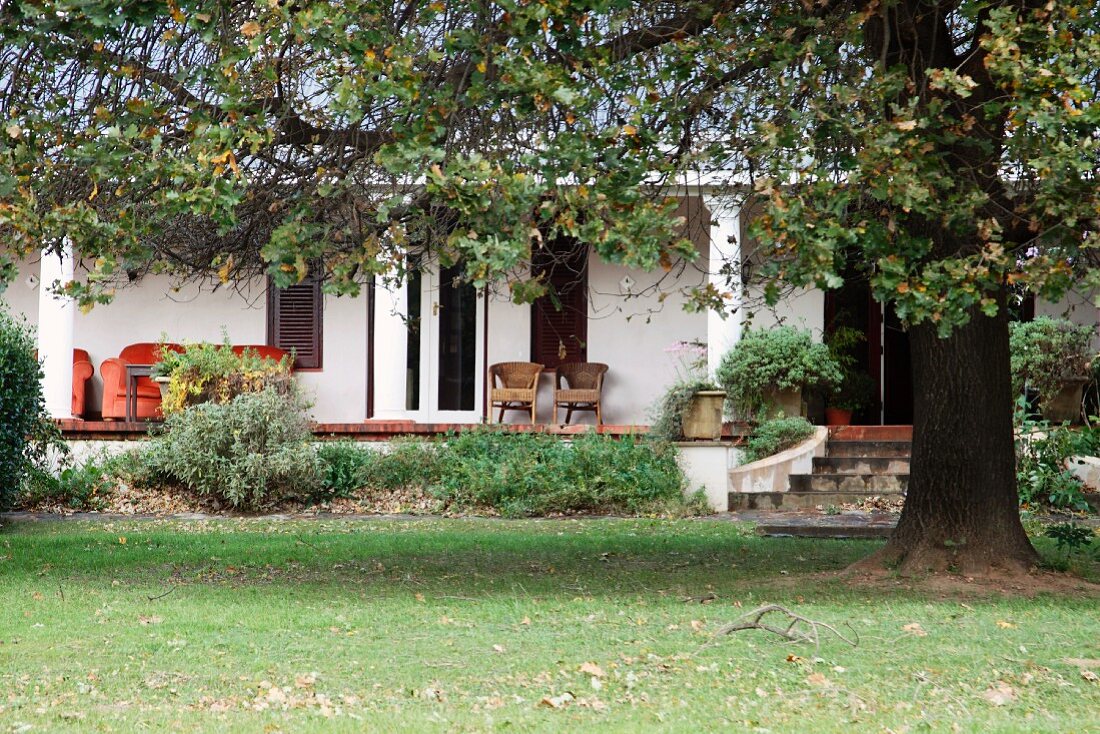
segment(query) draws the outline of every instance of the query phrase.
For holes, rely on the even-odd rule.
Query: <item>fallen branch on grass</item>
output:
[[[820,643],[819,630],[826,630],[853,647],[857,647],[859,642],[858,633],[852,630],[854,640],[847,637],[831,625],[799,615],[782,606],[770,604],[751,611],[734,621],[720,628],[715,632],[715,636],[730,634],[743,630],[758,629],[773,633],[794,642],[811,642],[817,647]],[[763,622],[763,618],[770,613],[778,613],[786,616],[786,627],[776,626]]]
[[[147,599],[151,602],[166,597],[174,591],[176,587],[172,586],[166,591],[161,594],[153,596],[147,596]]]

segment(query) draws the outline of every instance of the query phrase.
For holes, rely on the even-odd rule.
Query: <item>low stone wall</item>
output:
[[[817,426],[812,437],[792,448],[761,460],[733,468],[728,475],[728,491],[744,493],[773,492],[784,492],[788,490],[789,478],[791,474],[812,474],[812,457],[825,455],[829,429],[823,426]]]
[[[730,442],[697,441],[676,443],[679,449],[679,463],[687,479],[685,493],[691,494],[702,488],[706,495],[708,503],[713,510],[723,512],[728,509],[728,499],[730,470],[741,462],[742,450]]]

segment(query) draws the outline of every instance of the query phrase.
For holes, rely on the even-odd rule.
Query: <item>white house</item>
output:
[[[726,263],[736,274],[754,249],[744,232],[750,215],[736,198],[697,188],[683,190],[681,209],[700,255],[694,263],[680,263],[670,272],[644,272],[606,264],[593,257],[577,268],[582,287],[573,289],[561,312],[536,305],[515,305],[503,294],[453,286],[452,275],[432,266],[394,291],[377,284],[356,298],[326,296],[310,281],[281,294],[260,280],[232,288],[193,284],[177,288],[164,276],[151,276],[119,289],[113,303],[82,313],[45,291],[48,283],[80,276],[79,264],[53,256],[23,263],[18,277],[1,296],[11,310],[38,327],[39,351],[45,362],[47,404],[55,417],[71,418],[72,348],[86,349],[95,368],[84,418],[97,419],[101,397],[100,364],[134,342],[222,340],[223,330],[233,344],[272,344],[295,348],[299,357],[298,380],[314,397],[314,418],[322,424],[358,424],[371,421],[411,421],[415,423],[476,423],[488,419],[486,375],[490,363],[534,360],[552,368],[560,361],[605,362],[609,367],[603,390],[604,423],[616,425],[648,424],[651,405],[677,375],[678,361],[666,350],[680,340],[706,343],[711,368],[745,329],[746,313],[737,299],[757,303],[760,295],[752,285],[735,295],[727,316],[685,311],[681,289],[711,281],[724,290],[727,277],[717,272]],[[907,423],[909,406],[907,341],[859,289],[829,295],[815,289],[792,293],[774,310],[759,310],[750,318],[755,329],[781,321],[810,329],[817,339],[841,311],[868,333],[866,368],[878,379],[885,406],[866,422]],[[552,422],[552,376],[547,372],[540,383],[539,422]],[[1095,324],[1096,310],[1084,301],[1069,303],[1077,320]],[[1063,313],[1065,305],[1040,304],[1037,311]],[[580,413],[573,422],[594,422],[591,414]],[[506,421],[524,422],[522,414],[510,413]]]

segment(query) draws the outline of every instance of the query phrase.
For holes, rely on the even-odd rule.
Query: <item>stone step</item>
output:
[[[777,522],[759,523],[756,527],[756,534],[761,536],[780,537],[793,537],[823,539],[886,539],[890,537],[895,527],[894,523],[859,524],[853,523],[836,525],[796,523],[779,521]]]
[[[728,496],[728,508],[731,512],[747,510],[803,510],[857,503],[871,497],[879,497],[885,499],[903,499],[903,494],[899,492],[855,492],[789,491],[787,492],[770,492],[748,493],[731,492]]]
[[[911,453],[911,441],[864,441],[860,440],[838,441],[830,440],[827,444],[827,456],[832,457],[909,457]]]
[[[910,462],[907,457],[867,457],[845,456],[813,457],[813,474],[909,474]]]
[[[866,494],[879,494],[887,492],[903,493],[907,490],[908,474],[792,474],[789,478],[790,491],[807,492],[838,492]]]

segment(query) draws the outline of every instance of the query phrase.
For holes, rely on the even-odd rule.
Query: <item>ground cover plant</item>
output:
[[[308,425],[293,392],[279,395],[270,388],[258,393],[240,395],[225,405],[202,404],[171,415],[152,442],[127,453],[104,459],[91,459],[56,476],[45,476],[23,488],[21,507],[43,511],[98,510],[160,514],[187,511],[261,511],[309,509],[350,513],[393,512],[535,516],[559,514],[684,515],[710,513],[701,495],[684,496],[685,479],[671,444],[629,437],[615,438],[594,433],[579,434],[566,441],[553,435],[517,433],[485,428],[429,439],[399,438],[382,447],[346,441],[327,441],[312,445]],[[137,495],[151,498],[153,503],[133,505]]]
[[[880,545],[875,542],[759,538],[748,525],[723,521],[588,520],[316,521],[227,520],[196,522],[30,522],[7,525],[0,534],[0,725],[15,731],[429,731],[701,731],[722,728],[737,731],[1090,731],[1100,706],[1100,621],[1095,587],[1067,578],[1057,594],[1045,586],[995,591],[959,576],[951,587],[886,576],[869,583],[851,583],[832,574]],[[859,637],[855,648],[823,633],[819,647],[791,644],[759,630],[713,638],[720,626],[769,601]],[[1096,579],[1096,560],[1074,555],[1073,570]],[[1043,554],[1060,557],[1053,539],[1033,537]]]
[[[762,423],[755,428],[744,448],[743,459],[744,463],[756,461],[793,447],[813,435],[814,427],[804,418],[795,416],[773,419]]]

